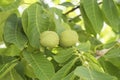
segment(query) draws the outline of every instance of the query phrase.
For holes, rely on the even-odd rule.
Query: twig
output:
[[[74,8],[73,8],[67,12],[63,14],[66,15],[72,12],[78,8],[81,7],[79,6],[81,5],[77,6]]]
[[[75,7],[68,11],[69,12],[64,13],[64,15],[66,15],[70,13],[79,8],[80,8],[80,5],[79,5]],[[99,5],[103,3],[101,2],[98,3]]]
[[[69,19],[69,23],[70,22],[76,18],[82,15],[80,14],[78,15],[73,18]]]

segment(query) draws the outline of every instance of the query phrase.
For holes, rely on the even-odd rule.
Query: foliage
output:
[[[6,46],[0,49],[0,80],[57,80],[120,80],[120,41],[120,4],[119,0],[90,0],[92,1],[86,0],[66,0],[62,3],[61,0],[53,0],[51,5],[47,4],[46,0],[38,0],[40,1],[34,0],[1,0],[0,3],[0,45],[4,45]],[[51,31],[56,32],[60,39],[61,33],[66,30],[70,30],[70,29],[74,31],[77,36],[77,42],[75,45],[71,45],[66,47],[61,46],[57,40],[57,46],[51,47],[41,45],[40,40],[41,33],[45,31]],[[74,40],[74,37],[71,37],[71,33],[65,41]],[[67,44],[70,45],[66,41],[63,45]],[[49,42],[44,42],[45,44],[48,43],[49,45]],[[50,39],[48,41],[52,40],[49,35]],[[45,35],[41,37],[42,39]],[[21,10],[22,7],[22,12]],[[62,35],[63,36],[66,34]]]

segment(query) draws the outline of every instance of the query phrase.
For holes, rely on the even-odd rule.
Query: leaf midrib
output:
[[[34,62],[35,63],[37,68],[42,72],[45,77],[46,75],[47,80],[49,80],[49,79],[45,73],[39,66],[33,56],[30,54],[31,58]]]
[[[35,20],[36,27],[40,35],[40,32],[38,23],[39,19],[38,21],[39,16],[37,16],[41,14],[38,14],[38,8],[39,10],[38,5],[36,5],[36,15],[35,13],[36,17],[35,15],[36,19],[35,17],[36,22]]]

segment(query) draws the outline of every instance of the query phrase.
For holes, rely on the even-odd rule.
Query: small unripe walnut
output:
[[[62,32],[60,36],[60,45],[64,47],[68,47],[73,46],[78,42],[78,35],[76,31],[72,30],[66,30]]]
[[[52,31],[43,31],[45,32],[41,33],[40,38],[40,42],[42,46],[52,48],[57,47],[59,43],[59,37],[56,32]]]

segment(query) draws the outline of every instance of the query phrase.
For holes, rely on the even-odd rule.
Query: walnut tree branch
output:
[[[67,12],[63,14],[66,15],[72,12],[80,7],[80,6],[81,5],[77,6],[74,8],[73,8]]]
[[[79,8],[80,8],[80,5],[79,5],[75,7],[68,11],[69,12],[64,13],[64,15],[66,15],[70,13]],[[102,4],[102,2],[99,2],[98,5]]]

